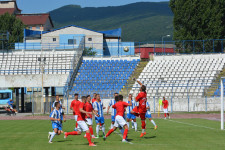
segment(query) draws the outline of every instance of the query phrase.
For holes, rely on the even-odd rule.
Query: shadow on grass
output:
[[[145,139],[149,139],[156,138],[156,136],[153,136],[149,137],[144,137]]]
[[[88,147],[89,144],[87,142],[85,143],[86,142],[82,143],[76,144],[78,143],[74,144],[66,144],[69,145],[87,145]],[[95,145],[99,144],[97,143],[99,142],[94,142]]]
[[[61,141],[56,141],[60,143],[61,142],[68,142],[73,140],[59,140]]]

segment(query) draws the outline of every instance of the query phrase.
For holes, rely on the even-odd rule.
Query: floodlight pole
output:
[[[162,36],[162,52],[163,54],[164,47],[163,46],[164,38],[169,37],[171,36],[169,35],[165,35],[167,36]]]
[[[43,56],[43,52],[42,37],[42,33],[43,27],[41,30],[41,67],[42,81],[41,80],[42,84],[42,89],[41,104],[41,113],[44,113],[44,99],[43,95],[44,95],[43,80],[44,68],[44,60],[42,54]]]
[[[223,78],[221,78],[221,130],[224,130],[224,98],[223,100],[224,95],[224,91]]]

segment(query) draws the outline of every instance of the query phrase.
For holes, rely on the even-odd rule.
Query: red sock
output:
[[[166,113],[164,113],[165,118],[166,117]]]
[[[110,129],[106,135],[107,138],[113,131],[114,133],[114,130],[112,129]]]
[[[128,133],[128,129],[126,129],[124,130],[123,139],[126,139]]]
[[[88,134],[86,131],[86,137],[90,145],[92,142],[91,141],[91,137],[89,132]]]
[[[169,116],[169,113],[166,114]]]
[[[78,124],[76,121],[76,129],[78,125]]]
[[[90,127],[89,128],[91,135],[93,135],[93,129],[94,128]]]
[[[142,123],[142,129],[145,129],[146,124],[145,121],[141,121]]]
[[[71,132],[67,132],[67,135],[77,135],[77,131],[73,131]]]

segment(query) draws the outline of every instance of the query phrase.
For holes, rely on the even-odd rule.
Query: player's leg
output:
[[[78,126],[82,131],[86,132],[86,137],[89,143],[89,146],[97,146],[93,144],[91,140],[90,130],[89,129],[86,123],[84,122],[86,121],[78,121]]]
[[[170,120],[170,116],[168,112],[168,107],[167,110],[167,115]]]
[[[101,117],[101,122],[103,135],[103,139],[105,136],[105,126],[104,117]]]
[[[142,132],[140,136],[141,137],[142,137],[146,134],[145,130],[146,128],[145,117],[145,113],[141,113],[140,116],[142,124]]]
[[[73,116],[75,117],[75,126],[74,131],[77,131],[78,124],[77,121],[78,115]]]
[[[127,114],[127,125],[129,130],[130,119],[131,121],[130,114]]]
[[[51,132],[51,137],[50,135],[49,143],[52,143],[52,141],[54,137],[54,136],[58,134],[58,129],[56,123],[53,123],[52,127],[53,125],[53,132]]]
[[[154,129],[156,130],[157,129],[157,125],[156,124],[152,118],[151,114],[150,113],[149,117],[148,117],[150,122],[154,125]],[[146,116],[146,118],[147,118],[147,117]]]
[[[105,137],[106,138],[113,132],[118,128],[118,122],[117,124],[116,119],[113,127],[113,128],[109,130]]]
[[[121,116],[117,116],[116,120],[117,120],[119,126],[123,127],[124,129],[123,138],[122,142],[128,142],[126,140],[128,132],[128,128],[127,123],[123,117]]]
[[[133,118],[131,121],[132,125],[132,130],[134,127],[134,123]]]
[[[115,116],[111,116],[111,122],[112,120],[111,125],[111,130],[113,128],[115,121]]]
[[[96,136],[97,134],[96,138],[99,138],[99,134],[100,126],[100,117],[95,117],[96,125]]]
[[[136,116],[133,120],[135,131],[136,133],[137,131],[137,125]]]

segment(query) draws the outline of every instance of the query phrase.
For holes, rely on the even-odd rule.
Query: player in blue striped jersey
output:
[[[137,131],[137,127],[136,116],[130,113],[134,108],[135,107],[138,105],[137,102],[132,99],[132,94],[129,94],[128,100],[128,104],[132,103],[132,106],[128,106],[126,110],[127,110],[127,124],[129,129],[129,122],[132,121],[133,121],[134,126],[135,130],[136,131]]]
[[[113,127],[115,122],[116,110],[117,109],[112,108],[111,117],[111,130]],[[118,96],[118,93],[114,93],[114,99],[110,101],[108,106],[107,113],[108,115],[110,107],[113,107],[111,106],[115,105],[116,101],[115,102],[115,97]]]
[[[154,126],[155,131],[157,128],[157,126],[152,118],[150,110],[150,106],[147,100],[146,105],[146,107],[147,111],[145,117],[149,119]]]
[[[99,138],[99,133],[100,125],[102,125],[103,137],[104,139],[105,135],[105,127],[104,120],[103,109],[105,109],[105,106],[104,108],[103,104],[100,99],[100,95],[98,93],[96,96],[96,101],[92,104],[93,106],[93,108],[96,114],[97,112],[98,116],[95,116],[95,120],[97,125],[96,128],[96,134],[97,134],[96,138]]]
[[[66,108],[62,107],[62,101],[60,101],[59,97],[57,94],[56,99],[53,103],[52,106],[51,111],[53,111],[55,107],[55,103],[57,102],[60,103],[60,110],[59,110],[61,113],[61,121],[64,121],[62,120],[67,121],[65,119],[64,110],[62,110]]]
[[[53,139],[55,135],[60,135],[62,132],[62,124],[61,120],[62,122],[61,117],[62,119],[61,115],[62,115],[60,111],[60,106],[61,106],[59,102],[55,102],[55,109],[51,112],[50,117],[50,119],[52,123],[53,132],[49,132],[49,137],[48,135],[49,141],[49,143],[52,143],[52,139]]]

